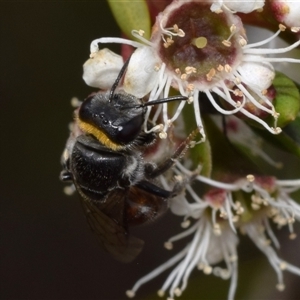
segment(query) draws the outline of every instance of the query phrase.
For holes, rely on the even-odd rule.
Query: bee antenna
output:
[[[118,85],[126,70],[128,66],[131,56],[130,56],[124,64],[121,69],[118,75],[118,76],[115,81],[111,88],[109,95],[109,102],[111,102],[113,98],[115,91]]]
[[[173,96],[165,98],[155,100],[146,102],[135,106],[133,107],[137,108],[149,106],[151,106],[164,103],[175,101],[186,100],[188,100],[188,97],[180,95],[176,96]]]

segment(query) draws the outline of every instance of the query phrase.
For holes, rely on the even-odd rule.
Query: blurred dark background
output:
[[[1,72],[0,81],[1,160],[0,191],[0,299],[125,299],[125,290],[130,288],[138,278],[144,275],[166,259],[170,255],[162,246],[164,241],[179,229],[180,220],[171,216],[163,218],[153,225],[135,230],[136,234],[147,242],[143,252],[133,263],[125,265],[117,262],[101,251],[88,226],[76,195],[71,197],[65,196],[62,191],[64,185],[57,179],[60,172],[60,156],[68,135],[68,124],[72,119],[71,97],[76,96],[82,99],[92,91],[82,80],[82,65],[89,55],[89,45],[93,39],[103,36],[119,36],[119,31],[105,1],[13,1],[0,3],[0,68]],[[241,291],[246,289],[248,296],[256,291],[255,297],[266,299],[296,299],[297,291],[292,284],[300,281],[298,277],[286,274],[287,292],[279,293],[275,291],[276,277],[263,256],[250,243],[240,249],[243,262],[240,273],[238,297],[249,298]],[[227,294],[228,282],[194,272],[191,282],[197,295],[204,299],[222,299]],[[160,288],[165,277],[161,277],[140,290],[136,299],[154,298],[154,292]],[[290,247],[282,250],[282,255],[299,264],[299,241],[289,242],[285,231],[283,235]],[[252,275],[256,265],[260,267],[259,275]],[[187,293],[186,299],[200,299]],[[114,45],[113,49],[118,52],[118,47]]]

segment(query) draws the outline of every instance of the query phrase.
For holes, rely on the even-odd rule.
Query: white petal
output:
[[[185,197],[185,195],[180,195],[170,200],[170,208],[173,214],[181,216],[186,215],[188,215],[190,212],[189,206],[187,201]]]
[[[300,3],[299,1],[295,2],[297,1],[288,3],[289,9],[289,13],[287,13],[283,19],[283,22],[287,25],[291,27],[300,27]]]
[[[264,5],[265,0],[257,0],[253,1],[245,0],[234,1],[230,0],[228,1],[224,1],[224,5],[231,10],[235,12],[249,13],[255,10],[262,8]]]
[[[295,0],[294,1],[286,0],[273,0],[271,3],[271,7],[274,11],[275,17],[279,22],[282,22],[286,25],[290,27],[300,27],[300,2]]]
[[[213,12],[218,12],[222,9],[223,1],[221,0],[216,0],[218,1],[213,1],[212,6],[211,4],[210,10]]]
[[[154,88],[158,81],[158,73],[155,68],[157,61],[155,58],[155,55],[153,51],[150,47],[144,46],[146,47],[137,48],[131,57],[130,62],[127,69],[124,80],[124,85],[123,87],[126,92],[135,96],[138,98],[142,98],[146,95]]]
[[[98,88],[107,90],[111,88],[117,77],[123,65],[123,60],[121,56],[116,54],[108,49],[105,48],[95,53],[94,53],[93,57],[87,60],[83,66],[84,71],[83,78],[87,85]]]
[[[244,57],[248,59],[239,66],[238,70],[242,77],[242,81],[251,87],[256,88],[262,91],[270,87],[275,76],[274,67],[269,63],[263,61],[263,57],[258,56],[254,55],[248,55]],[[252,59],[253,57],[253,61],[249,61]]]

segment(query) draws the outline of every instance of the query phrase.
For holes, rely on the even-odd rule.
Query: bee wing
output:
[[[82,205],[88,222],[92,230],[96,235],[102,247],[108,252],[117,260],[123,262],[129,262],[133,260],[141,251],[145,242],[139,239],[128,234],[125,228],[120,225],[113,219],[108,216],[98,209],[98,207],[89,201],[81,198]]]

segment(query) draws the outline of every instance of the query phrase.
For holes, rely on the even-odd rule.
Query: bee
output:
[[[188,100],[183,96],[176,96],[144,103],[139,99],[117,87],[126,70],[129,60],[126,61],[110,91],[101,91],[85,99],[75,112],[74,127],[66,144],[61,161],[63,169],[60,175],[61,181],[73,183],[80,197],[90,227],[96,235],[102,247],[116,259],[123,262],[130,262],[139,254],[142,249],[144,242],[128,233],[129,227],[147,223],[156,219],[165,212],[168,206],[168,199],[175,197],[182,188],[180,183],[175,184],[173,190],[165,190],[156,183],[155,179],[173,166],[176,160],[182,156],[195,136],[195,131],[183,142],[179,146],[170,158],[157,165],[145,161],[143,157],[144,151],[155,142],[157,133],[152,132],[146,133],[143,128],[147,106],[178,100]]]

